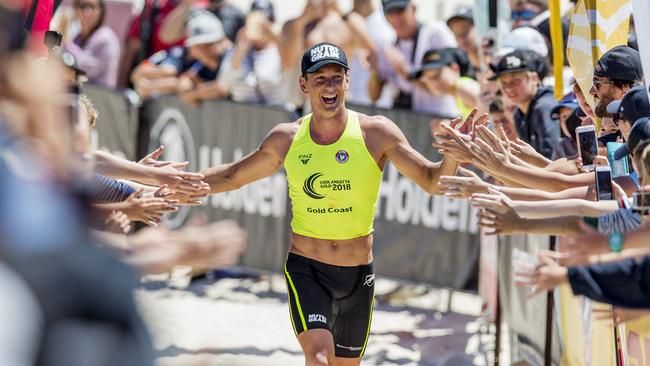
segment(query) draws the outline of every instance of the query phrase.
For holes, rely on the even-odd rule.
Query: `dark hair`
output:
[[[625,87],[634,88],[632,87],[643,85],[643,81],[641,80],[632,81],[622,80],[610,79],[613,85],[617,87],[617,88],[621,88]]]
[[[91,35],[104,24],[105,18],[106,9],[104,0],[98,0],[98,2],[100,10],[100,17],[98,22],[94,28],[91,31],[88,38],[84,39],[82,39],[82,44],[80,45],[84,46],[86,41],[90,36]],[[74,4],[75,8],[81,4],[81,0],[74,0],[73,4]]]

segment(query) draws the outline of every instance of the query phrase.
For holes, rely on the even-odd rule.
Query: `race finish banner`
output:
[[[409,280],[426,282],[437,285],[463,288],[475,277],[479,248],[475,214],[466,201],[429,196],[389,164],[385,167],[375,224],[374,243],[375,262],[378,274]],[[254,150],[275,124],[288,121],[287,113],[282,110],[223,101],[210,101],[197,108],[188,107],[173,95],[146,101],[141,110],[141,118],[149,127],[149,152],[161,144],[166,146],[165,160],[190,161],[189,170],[198,170],[236,160]],[[275,271],[282,269],[289,243],[291,212],[284,172],[280,171],[271,177],[228,193],[211,196],[204,207],[183,209],[169,217],[168,223],[176,228],[192,220],[216,220],[232,217],[249,232],[247,249],[242,264]],[[431,117],[402,111],[380,111],[398,124],[416,150],[433,161],[442,159],[431,146],[432,139],[429,127]],[[362,108],[350,107],[361,112],[371,112]]]

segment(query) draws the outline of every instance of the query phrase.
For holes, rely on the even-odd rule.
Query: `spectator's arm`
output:
[[[384,86],[386,82],[382,79],[376,71],[372,71],[369,78],[368,87],[368,92],[370,100],[374,103],[381,97],[382,91]]]
[[[590,201],[582,199],[566,199],[563,200],[527,201],[513,201],[512,206],[520,217],[535,219],[552,218],[566,216],[597,216],[618,210],[617,202],[612,200],[606,201]]]
[[[645,257],[640,263],[633,259],[628,259],[618,262],[568,268],[567,276],[574,294],[586,296],[596,301],[607,303],[618,306],[632,308],[647,308],[650,303],[650,263],[650,257]]]
[[[163,22],[160,29],[160,39],[167,44],[172,44],[180,40],[184,37],[185,33],[186,22],[187,16],[192,8],[193,4],[193,0],[184,0],[170,12]]]
[[[364,18],[359,14],[355,12],[352,12],[347,15],[346,21],[352,33],[354,40],[358,47],[369,51],[373,58],[375,57],[377,50],[376,46],[370,37],[367,30],[366,26],[366,22]]]
[[[129,85],[130,74],[137,55],[142,45],[141,41],[138,39],[129,38],[125,43],[125,46],[122,55],[118,71],[117,88],[125,88]]]
[[[192,105],[195,105],[204,100],[219,99],[225,98],[229,96],[229,89],[216,79],[215,81],[204,82],[197,85],[195,89],[183,92],[179,95],[182,100]]]
[[[520,183],[527,187],[544,190],[551,192],[556,192],[572,188],[589,185],[594,182],[594,173],[587,173],[570,176],[554,172],[550,172],[537,168],[523,167],[511,163],[506,164],[507,168],[501,169],[495,175],[502,176],[513,181]]]
[[[102,175],[95,173],[93,173],[91,182],[93,190],[93,196],[92,198],[94,202],[102,203],[115,202],[122,202],[135,192],[135,190],[127,185]]]
[[[136,67],[136,68],[131,75],[131,79],[134,85],[135,90],[143,97],[145,97],[155,93],[159,93],[163,94],[168,93],[176,93],[179,87],[180,79],[176,76],[177,71],[173,68],[156,65],[146,62],[145,62]]]
[[[296,19],[290,20],[283,25],[279,45],[283,69],[287,70],[293,68],[296,64],[296,60],[300,57],[300,53],[303,51],[304,45],[304,28],[306,24],[304,19],[301,17]]]
[[[579,199],[587,197],[588,189],[587,185],[582,187],[577,187],[557,192],[548,192],[543,190],[527,188],[507,187],[499,187],[500,192],[504,193],[510,198],[514,200],[536,201],[545,200],[557,200],[575,198]]]

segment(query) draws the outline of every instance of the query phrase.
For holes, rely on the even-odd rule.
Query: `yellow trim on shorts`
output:
[[[286,268],[286,264],[285,263],[284,271],[289,282],[290,286],[295,298],[301,321],[303,327],[303,331],[307,331],[307,328],[305,319],[303,314],[298,296],[297,291],[289,274]],[[374,291],[373,294],[374,296]],[[374,297],[373,300],[374,302]],[[295,329],[295,324],[294,327]],[[297,334],[297,329],[296,332]]]
[[[366,338],[362,349],[359,358],[362,358],[365,352],[366,347],[368,342],[371,325],[373,313],[374,303],[374,296],[375,290],[373,286],[373,292],[370,310],[370,317],[367,329]]]
[[[290,318],[293,329],[296,336],[297,338],[298,334],[293,318],[292,310],[291,309],[291,305],[290,294],[291,293],[287,292],[288,304],[290,314]],[[285,283],[289,288],[288,280],[287,282],[287,278],[285,275]]]

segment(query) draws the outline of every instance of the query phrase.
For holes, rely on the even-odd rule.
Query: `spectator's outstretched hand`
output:
[[[518,215],[513,207],[512,201],[506,196],[498,192],[492,186],[488,190],[491,194],[472,194],[470,201],[474,206],[480,208],[477,218],[479,219],[479,226],[489,230],[485,235],[510,234],[520,233],[524,227],[525,220]]]
[[[439,189],[443,192],[446,197],[468,199],[474,194],[479,193],[488,193],[489,184],[485,182],[475,173],[460,166],[457,171],[463,176],[441,176],[439,182]]]
[[[641,318],[650,316],[650,310],[644,309],[633,309],[617,307],[613,307],[610,309],[594,308],[592,311],[594,316],[596,320],[602,321],[606,321],[613,324],[618,325],[622,324],[629,321],[636,320]]]
[[[109,232],[120,234],[127,234],[131,229],[130,221],[127,215],[121,211],[113,211],[105,221],[104,223],[105,225],[104,229]]]
[[[148,197],[144,198],[140,197],[143,191],[142,189],[135,192],[122,203],[123,207],[122,210],[131,221],[140,221],[150,226],[157,226],[161,221],[162,215],[167,212],[174,212],[178,210],[174,202],[163,198],[155,197]]]
[[[554,288],[567,281],[567,268],[561,266],[550,256],[548,251],[540,251],[538,256],[539,260],[539,264],[532,270],[528,271],[523,271],[515,273],[517,279],[516,284],[522,286],[527,286],[531,287],[531,291],[528,297],[530,299],[541,293],[553,290]]]
[[[471,143],[471,150],[474,155],[476,165],[490,173],[498,173],[508,169],[508,165],[511,163],[510,152],[508,148],[503,146],[498,137],[491,132],[486,126],[479,126],[476,132],[477,136],[474,142]]]
[[[157,149],[143,157],[138,163],[144,165],[154,167],[158,167],[171,166],[177,170],[181,170],[185,168],[190,164],[186,161],[184,162],[162,161],[158,160],[164,152],[165,147],[162,145],[157,148]]]

